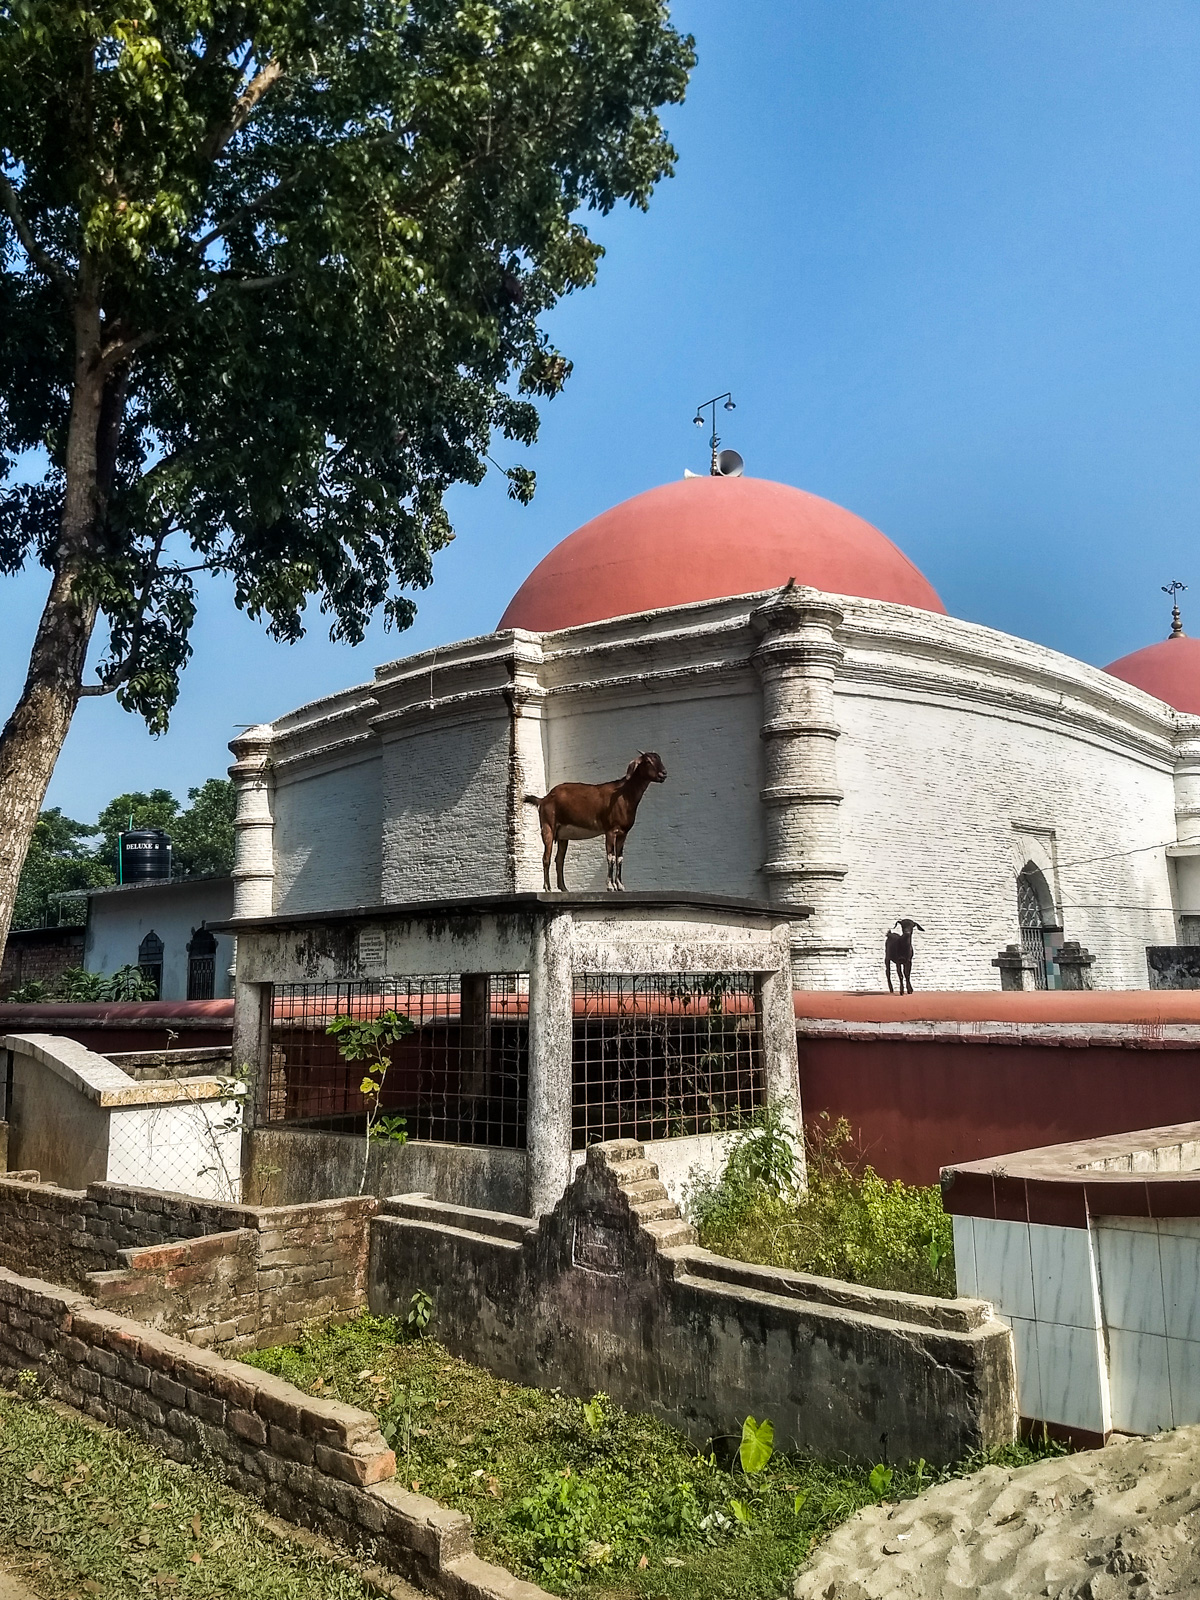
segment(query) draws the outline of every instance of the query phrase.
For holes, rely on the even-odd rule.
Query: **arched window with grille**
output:
[[[188,965],[187,970],[187,1000],[209,1000],[214,998],[217,943],[215,936],[202,925],[199,929],[195,929],[187,946]]]
[[[1052,894],[1044,874],[1034,863],[1028,862],[1017,877],[1017,906],[1020,937],[1023,953],[1032,960],[1035,987],[1044,990],[1053,986],[1054,962],[1050,936],[1060,932]]]
[[[137,963],[144,976],[154,984],[154,999],[161,998],[162,990],[164,947],[163,942],[152,929],[142,940],[138,949]]]

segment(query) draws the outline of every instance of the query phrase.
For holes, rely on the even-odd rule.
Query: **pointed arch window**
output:
[[[199,929],[194,930],[187,946],[188,965],[187,974],[187,1000],[209,1000],[214,998],[217,943],[215,936],[202,925]]]
[[[137,964],[145,977],[154,984],[154,998],[159,999],[162,995],[164,948],[163,942],[152,929],[142,940],[138,949]]]
[[[1021,944],[1024,954],[1032,960],[1035,987],[1043,990],[1057,986],[1056,979],[1057,970],[1053,958],[1056,936],[1061,934],[1052,894],[1044,874],[1034,863],[1028,862],[1017,877],[1017,909]]]

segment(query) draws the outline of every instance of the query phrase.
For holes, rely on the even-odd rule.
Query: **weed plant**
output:
[[[884,1180],[863,1160],[846,1119],[825,1120],[804,1135],[808,1186],[800,1188],[793,1144],[777,1113],[767,1112],[758,1124],[737,1135],[720,1177],[698,1177],[687,1187],[686,1206],[706,1249],[745,1261],[792,1269],[884,1289],[952,1297],[956,1294],[951,1219],[943,1212],[940,1189]]]
[[[250,1354],[242,1358],[299,1386],[374,1411],[397,1455],[398,1477],[408,1486],[471,1515],[477,1552],[558,1595],[641,1600],[775,1600],[815,1543],[865,1503],[911,1495],[944,1476],[927,1465],[856,1467],[773,1453],[770,1422],[748,1419],[741,1435],[701,1452],[660,1420],[625,1411],[601,1394],[586,1401],[502,1381],[450,1355],[430,1337],[420,1337],[410,1312],[409,1324],[362,1314],[344,1325],[312,1330],[293,1346]],[[1022,1445],[991,1459],[1019,1465],[1034,1455]],[[983,1457],[956,1470],[984,1465]]]

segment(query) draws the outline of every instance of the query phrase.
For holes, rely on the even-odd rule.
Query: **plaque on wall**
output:
[[[360,970],[369,973],[382,973],[386,963],[386,934],[382,928],[367,928],[359,931],[357,942],[357,960]]]
[[[625,1241],[621,1231],[589,1218],[577,1218],[574,1227],[572,1259],[575,1266],[601,1275],[620,1276],[625,1270]]]

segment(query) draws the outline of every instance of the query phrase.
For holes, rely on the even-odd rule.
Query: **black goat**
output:
[[[907,993],[912,994],[911,971],[913,956],[912,934],[914,929],[924,932],[923,927],[912,919],[906,918],[899,920],[887,934],[885,946],[885,970],[889,992],[894,993],[890,967],[895,966],[900,985],[900,992],[903,996],[907,983]]]

